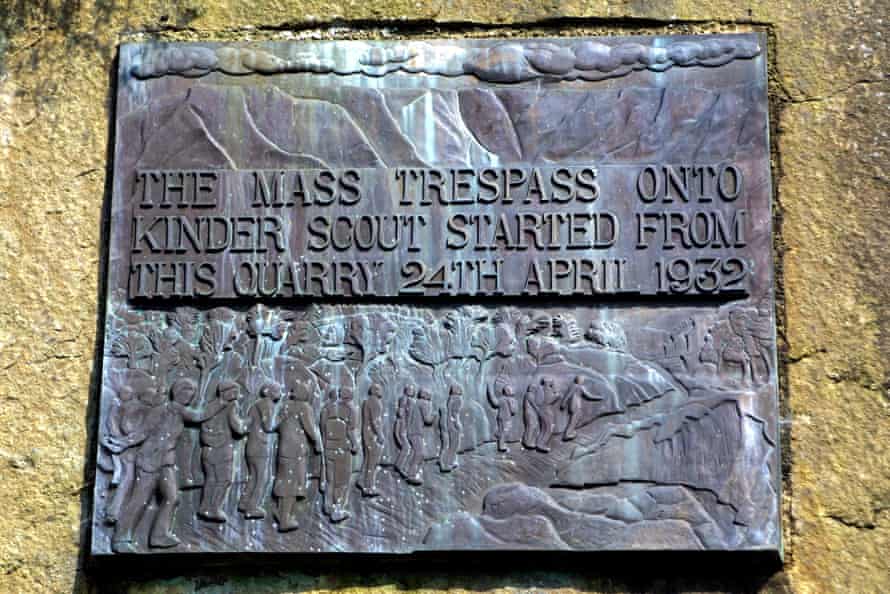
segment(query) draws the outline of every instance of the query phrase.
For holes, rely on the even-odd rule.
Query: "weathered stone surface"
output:
[[[434,32],[437,36],[737,31],[764,28],[770,33],[776,188],[782,232],[776,250],[784,291],[785,391],[790,440],[786,440],[786,565],[770,578],[720,577],[638,570],[631,576],[596,577],[594,573],[511,571],[390,573],[362,578],[342,571],[323,576],[295,572],[193,572],[188,575],[117,583],[142,592],[190,592],[205,586],[233,591],[433,591],[450,587],[465,591],[709,591],[880,592],[890,590],[890,517],[890,451],[888,447],[889,288],[885,278],[889,249],[883,224],[888,193],[886,125],[888,97],[885,0],[846,4],[826,0],[740,3],[721,0],[663,2],[431,2],[251,2],[209,1],[130,3],[130,7],[61,1],[42,3],[7,3],[0,12],[0,339],[0,504],[5,512],[0,522],[0,591],[79,591],[104,579],[83,573],[78,551],[86,536],[81,527],[91,485],[83,467],[93,449],[94,413],[89,407],[96,340],[102,205],[107,154],[112,63],[117,43],[146,36],[182,40],[392,35],[392,31],[331,29],[331,20],[384,19],[390,27],[414,21],[402,34]],[[437,23],[470,22],[437,30]],[[568,17],[555,24],[542,20]]]

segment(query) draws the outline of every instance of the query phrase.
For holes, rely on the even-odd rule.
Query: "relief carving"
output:
[[[119,552],[178,547],[177,525],[192,513],[190,522],[225,523],[259,522],[282,535],[297,531],[317,504],[332,525],[367,522],[361,501],[393,497],[412,489],[439,488],[497,455],[524,464],[541,464],[540,487],[552,497],[563,486],[621,485],[624,481],[675,484],[713,494],[715,503],[737,510],[736,522],[757,523],[753,506],[774,491],[746,492],[755,486],[733,476],[735,462],[748,448],[745,425],[758,426],[763,454],[776,447],[750,402],[772,360],[757,307],[729,305],[713,315],[668,326],[668,331],[645,327],[638,337],[661,351],[633,342],[620,322],[600,318],[583,322],[567,312],[544,314],[508,307],[471,307],[435,312],[392,306],[311,307],[300,311],[268,307],[199,309],[178,315],[139,317],[122,305],[109,324],[118,333],[142,332],[150,319],[154,335],[189,335],[188,348],[176,346],[181,340],[149,341],[150,351],[137,358],[111,356],[120,372],[100,441],[111,460],[103,521],[114,526],[112,545]],[[652,463],[627,474],[609,453],[618,441],[651,450]],[[691,436],[716,431],[723,435],[724,450],[694,453],[707,440]],[[696,476],[683,460],[702,455],[714,457],[712,469]],[[478,517],[501,540],[518,529]],[[428,544],[444,538],[441,527],[431,526],[421,539]],[[200,470],[192,469],[193,459],[188,433],[196,433]],[[569,546],[556,526],[545,530],[554,544]],[[154,347],[160,344],[191,356],[163,356]],[[143,542],[136,527],[150,525]],[[384,329],[383,336],[365,330],[371,325]],[[681,356],[686,364],[665,366]],[[172,379],[167,395],[159,388]]]
[[[219,383],[215,397],[202,409],[183,409],[182,416],[189,421],[200,424],[200,438],[202,467],[205,476],[199,513],[205,519],[220,522],[227,522],[227,516],[224,509],[234,478],[234,459],[236,440],[244,436],[248,430],[247,420],[240,413],[238,404],[242,396],[242,389],[238,383],[226,380]]]
[[[278,418],[278,404],[281,398],[281,389],[277,384],[269,383],[260,387],[259,398],[248,410],[248,432],[245,450],[245,456],[249,478],[238,507],[246,519],[263,519],[266,514],[265,505],[271,480],[271,463],[273,459],[273,437],[279,424]]]
[[[312,396],[307,385],[296,380],[289,387],[288,396],[281,412],[281,420],[277,428],[279,434],[277,461],[273,492],[278,501],[278,530],[284,532],[294,530],[299,527],[293,515],[293,510],[297,501],[307,498],[309,486],[309,463],[311,454],[320,455],[322,451],[322,438],[315,420],[310,400]]]
[[[304,43],[123,45],[122,49],[106,334],[101,392],[93,538],[93,553],[334,552],[406,553],[426,550],[778,549],[778,397],[772,285],[764,36],[747,34],[685,37]]]
[[[352,400],[352,388],[341,388],[340,390],[332,389],[328,392],[328,400],[322,408],[321,415],[322,438],[324,453],[324,477],[319,488],[324,494],[324,512],[335,522],[343,521],[349,517],[348,507],[352,474],[353,456],[359,452],[356,436],[357,427],[356,412]]]
[[[375,383],[370,386],[367,397],[362,405],[362,418],[361,416],[363,456],[361,475],[358,484],[364,496],[371,497],[379,495],[377,487],[377,477],[385,446],[383,412],[383,387],[379,384]]]
[[[198,77],[214,72],[236,75],[258,74],[267,75],[290,73],[382,76],[396,72],[449,76],[472,75],[483,81],[502,83],[515,83],[538,78],[564,80],[597,80],[623,76],[637,70],[664,71],[673,67],[707,66],[716,67],[738,59],[750,59],[760,54],[758,45],[743,39],[722,38],[703,41],[679,41],[664,47],[653,47],[637,43],[610,45],[591,40],[521,44],[506,42],[479,49],[417,41],[384,48],[361,42],[348,44],[349,51],[329,57],[306,52],[289,59],[281,58],[268,51],[234,46],[152,48],[131,71],[133,76],[143,79],[174,75]]]
[[[439,414],[440,425],[439,430],[441,441],[439,464],[441,472],[450,472],[458,467],[457,451],[460,445],[462,430],[461,420],[462,400],[463,392],[461,387],[457,384],[452,384],[449,388],[449,394],[446,402]]]

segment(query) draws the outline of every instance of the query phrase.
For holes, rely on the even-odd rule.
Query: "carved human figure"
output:
[[[593,321],[589,326],[585,336],[588,341],[601,348],[623,352],[627,350],[627,340],[626,335],[621,325],[615,322],[605,321]]]
[[[504,381],[489,387],[487,393],[489,401],[496,410],[496,435],[499,451],[505,452],[509,449],[507,443],[512,427],[512,420],[516,413],[518,408],[513,387],[509,382]]]
[[[687,365],[687,358],[689,354],[693,349],[694,341],[694,333],[696,326],[694,318],[690,318],[685,320],[670,330],[667,341],[664,345],[664,353],[666,357],[678,357],[683,361],[684,367]]]
[[[199,445],[198,432],[190,429],[187,427],[180,439],[177,446],[176,457],[177,461],[176,464],[178,477],[180,488],[191,488],[199,486],[201,484],[198,472],[198,467],[197,454]]]
[[[401,471],[403,475],[410,484],[419,485],[423,484],[422,471],[422,465],[424,453],[424,438],[425,428],[434,424],[436,416],[432,409],[431,394],[425,389],[420,389],[416,396],[408,400],[407,421],[406,432],[407,436],[408,454]]]
[[[741,350],[745,353],[743,375],[743,382],[746,376],[751,382],[756,383],[760,377],[768,377],[771,368],[770,361],[770,344],[773,336],[770,328],[768,310],[760,311],[750,308],[737,308],[729,312],[729,323],[732,330],[742,343]]]
[[[569,418],[563,436],[563,441],[570,441],[575,439],[577,435],[576,430],[580,415],[582,400],[599,401],[604,400],[603,396],[595,394],[586,389],[584,385],[584,376],[577,375],[567,391],[560,404],[560,410],[568,410]]]
[[[278,529],[283,532],[299,528],[291,513],[297,500],[306,498],[308,490],[310,445],[316,454],[322,454],[322,442],[309,401],[309,390],[301,383],[294,383],[289,389],[288,397],[279,416],[280,420],[277,430],[279,436],[276,473],[273,489],[273,493],[278,502]]]
[[[236,382],[224,381],[219,384],[216,396],[208,406],[212,406],[214,410],[212,414],[202,415],[200,435],[202,450],[202,462],[205,478],[198,515],[212,521],[224,522],[228,519],[223,509],[233,481],[235,443],[237,438],[247,434],[248,424],[238,411],[238,402],[241,396],[240,386]],[[196,422],[200,419],[188,419]]]
[[[107,523],[112,524],[118,520],[123,504],[132,487],[135,476],[135,464],[136,450],[132,448],[127,448],[117,453],[106,440],[102,443],[110,453],[113,467],[111,485],[116,488],[106,508],[105,519]],[[119,389],[117,397],[111,406],[106,421],[106,439],[124,440],[126,436],[134,432],[141,420],[141,416],[144,412],[145,406],[136,395],[135,391],[132,386],[126,385]]]
[[[525,430],[523,435],[522,442],[523,446],[530,449],[535,449],[537,444],[537,438],[540,427],[538,416],[534,402],[536,399],[536,395],[540,390],[540,385],[533,383],[528,386],[524,396],[523,403],[523,417]]]
[[[375,329],[375,334],[376,340],[375,342],[376,348],[375,355],[384,355],[390,351],[398,329],[395,323],[385,318]]]
[[[439,422],[441,445],[439,464],[442,472],[450,472],[458,466],[457,453],[460,443],[462,427],[461,422],[461,412],[463,401],[462,397],[463,392],[460,386],[452,383],[443,412],[439,417]]]
[[[749,371],[752,368],[751,359],[745,348],[744,340],[740,337],[734,335],[727,338],[724,342],[721,354],[721,366],[722,370],[730,366],[736,366],[740,368],[741,372],[740,383],[744,383],[750,378]],[[739,383],[739,378],[731,378],[734,382]]]
[[[383,388],[375,382],[369,389],[368,396],[362,405],[361,416],[361,425],[363,452],[362,470],[358,481],[358,485],[364,495],[370,497],[378,495],[376,482],[379,464],[382,458],[385,442],[383,420]]]
[[[555,407],[559,402],[560,396],[556,388],[555,380],[549,376],[542,376],[538,385],[532,384],[526,392],[524,408],[525,432],[523,438],[523,444],[528,448],[538,450],[545,453],[550,451],[549,442],[553,434],[555,421]]]
[[[578,327],[574,316],[566,313],[560,313],[553,317],[552,322],[552,330],[553,336],[560,338],[567,343],[575,343],[580,341],[582,337],[582,333]]]
[[[364,331],[364,322],[362,316],[354,316],[349,321],[343,343],[346,353],[346,358],[359,365],[363,363],[365,358]]]
[[[248,409],[247,418],[249,426],[245,451],[245,455],[249,476],[248,481],[239,503],[239,509],[247,519],[260,519],[265,517],[265,503],[268,493],[271,476],[271,462],[273,458],[274,436],[277,426],[277,405],[281,397],[281,387],[274,383],[267,383],[261,387],[257,401]]]
[[[336,389],[330,390],[327,401],[321,412],[321,426],[324,454],[324,476],[322,484],[322,490],[325,496],[323,509],[333,522],[339,522],[349,518],[348,503],[353,457],[358,451],[357,440],[355,434],[357,426],[357,413],[352,402],[352,391],[348,388],[342,388],[339,393]]]
[[[171,389],[174,402],[169,402],[157,389],[147,388],[140,393],[140,400],[148,407],[140,427],[117,445],[130,448],[139,446],[135,461],[136,475],[131,495],[126,501],[112,538],[112,547],[115,552],[131,552],[135,551],[134,532],[148,509],[153,497],[157,498],[158,506],[149,531],[149,545],[158,548],[166,548],[178,545],[179,541],[172,529],[175,510],[179,502],[175,460],[176,445],[184,428],[183,412],[197,392],[197,386],[192,380],[183,378],[175,382]]]
[[[253,346],[250,358],[250,365],[255,368],[261,366],[274,352],[274,343],[283,339],[286,327],[277,309],[267,307],[261,304],[256,304],[247,311],[244,321],[245,332],[253,341]]]
[[[192,377],[198,373],[198,367],[197,360],[200,355],[199,349],[191,344],[196,340],[194,327],[198,324],[199,315],[196,311],[185,309],[174,313],[168,313],[168,323],[175,326],[175,337],[171,348],[175,351],[174,360],[177,361],[175,374],[177,378]],[[198,432],[191,429],[187,426],[178,440],[176,451],[176,465],[179,484],[179,488],[191,488],[201,485],[198,457],[199,447],[199,439]],[[198,390],[201,391],[200,384]]]
[[[699,354],[699,361],[703,366],[707,374],[712,375],[716,373],[719,363],[719,356],[713,342],[713,337],[710,331],[708,331],[704,338],[704,344],[703,344]]]
[[[407,430],[409,413],[411,408],[411,404],[416,395],[416,386],[409,384],[404,387],[403,394],[397,402],[396,419],[394,425],[394,435],[396,444],[399,450],[395,463],[395,468],[404,476],[406,473],[405,468],[410,452],[410,445],[408,442],[408,434]]]

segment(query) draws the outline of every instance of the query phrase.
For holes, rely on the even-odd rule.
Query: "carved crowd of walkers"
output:
[[[329,388],[317,416],[311,401],[320,397],[307,382],[296,381],[284,389],[272,381],[261,386],[254,403],[242,411],[242,387],[238,382],[221,381],[208,401],[198,404],[198,383],[186,378],[175,380],[166,397],[148,373],[138,373],[120,389],[108,417],[103,446],[110,452],[115,467],[111,483],[115,488],[106,506],[106,521],[114,525],[112,548],[118,552],[136,551],[136,530],[154,499],[158,503],[146,544],[156,548],[173,547],[180,543],[172,528],[181,487],[194,484],[188,466],[179,453],[187,426],[197,427],[204,479],[197,514],[207,522],[227,522],[225,509],[235,480],[236,449],[242,440],[247,478],[238,501],[238,510],[247,519],[266,518],[269,493],[275,498],[278,529],[284,532],[298,529],[294,507],[310,495],[311,463],[313,454],[320,459],[319,485],[324,513],[335,523],[348,519],[354,460],[361,450],[361,462],[355,485],[366,498],[379,495],[378,473],[386,446],[384,391],[380,384],[372,383],[360,407],[355,404],[351,388]],[[457,468],[462,432],[463,388],[453,383],[439,410],[435,411],[431,392],[408,382],[396,404],[392,437],[398,450],[393,467],[409,485],[422,485],[426,446],[438,434],[438,467],[444,474]],[[568,420],[562,439],[573,440],[581,399],[596,400],[600,398],[584,389],[580,375],[564,395],[558,392],[553,378],[545,376],[524,395],[521,412],[524,423],[523,446],[545,452],[554,433],[557,409],[568,411]],[[521,406],[509,378],[501,377],[488,392],[488,400],[495,411],[497,448],[508,451],[508,437]]]
[[[425,473],[453,473],[462,455],[492,440],[502,454],[519,442],[525,451],[549,452],[556,440],[569,441],[597,415],[618,412],[618,382],[611,386],[597,371],[566,361],[559,348],[588,350],[600,358],[626,358],[623,331],[616,324],[595,322],[583,337],[574,320],[564,314],[537,320],[507,308],[481,322],[481,313],[471,308],[447,314],[440,323],[425,324],[408,317],[411,344],[395,345],[396,324],[388,318],[355,315],[346,323],[322,324],[287,317],[279,310],[258,305],[241,316],[226,307],[204,313],[184,308],[165,314],[166,328],[158,329],[159,316],[135,315],[124,307],[115,318],[109,354],[120,361],[102,431],[100,467],[112,474],[103,507],[115,552],[178,546],[176,510],[183,496],[203,523],[229,522],[236,495],[238,513],[247,521],[275,516],[273,525],[282,533],[298,529],[298,519],[317,504],[334,524],[349,518],[354,489],[369,498],[392,491],[391,484],[381,490],[381,467],[393,469],[385,478],[416,486],[425,483]],[[554,365],[554,372],[532,372],[544,360]],[[649,387],[646,397],[665,389]]]

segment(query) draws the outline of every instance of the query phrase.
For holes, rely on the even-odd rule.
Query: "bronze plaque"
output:
[[[765,37],[747,34],[677,37],[220,44],[137,44],[120,47],[114,180],[92,549],[95,554],[185,552],[382,552],[497,549],[598,550],[779,550],[779,466]]]

